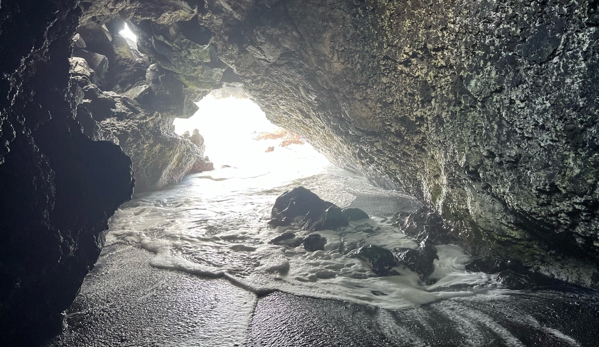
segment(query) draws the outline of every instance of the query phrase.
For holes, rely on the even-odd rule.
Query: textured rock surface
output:
[[[597,91],[597,29],[587,20],[586,1],[567,5],[553,0],[546,3],[492,2],[411,2],[411,7],[399,2],[332,2],[310,1],[281,3],[244,12],[239,9],[234,15],[245,19],[243,30],[220,29],[229,39],[217,34],[220,58],[234,68],[248,90],[275,122],[303,135],[340,164],[357,168],[383,182],[391,182],[429,204],[454,227],[471,250],[480,253],[494,252],[520,258],[560,277],[589,284],[596,275],[597,241]]]
[[[408,5],[398,1],[232,1],[196,2],[186,10],[184,3],[170,2],[181,6],[180,16],[164,16],[164,10],[151,14],[153,3],[144,8],[135,3],[128,10],[108,0],[92,5],[101,15],[85,17],[92,22],[118,14],[138,24],[137,28],[148,43],[139,47],[165,69],[177,72],[191,94],[198,95],[218,78],[242,81],[247,91],[274,122],[302,135],[340,165],[364,172],[382,185],[399,188],[418,197],[439,213],[472,252],[520,258],[545,272],[577,283],[597,283],[598,231],[597,150],[597,95],[598,37],[595,2],[450,1],[413,1]],[[191,54],[205,63],[192,72],[185,59]],[[209,53],[197,46],[191,51],[188,41],[201,45],[210,42]]]
[[[403,265],[419,275],[423,279],[427,279],[434,271],[434,260],[439,259],[436,248],[433,244],[422,242],[419,249],[403,249],[395,250],[394,254],[395,254],[398,264]]]
[[[364,260],[374,273],[378,275],[387,275],[391,269],[397,265],[397,260],[392,252],[384,248],[374,245],[368,245],[363,247],[362,247],[356,251],[355,256],[360,259]]]
[[[327,239],[318,234],[311,234],[305,238],[303,243],[304,245],[305,250],[312,252],[319,250],[324,250],[324,247],[327,242]]]
[[[2,1],[0,8],[0,65],[3,74],[0,83],[0,217],[0,329],[0,346],[32,346],[41,339],[60,331],[62,320],[61,312],[71,304],[85,276],[97,259],[102,242],[102,233],[107,227],[107,220],[121,203],[129,199],[133,186],[130,160],[117,146],[108,142],[94,142],[83,134],[75,119],[74,98],[69,88],[69,64],[70,46],[80,12],[75,1]]]
[[[187,174],[213,169],[212,163],[204,155],[204,147],[199,142],[199,133],[186,140],[174,134],[173,119],[178,116],[190,116],[197,108],[190,100],[186,99],[186,90],[181,82],[173,73],[150,61],[136,50],[134,42],[127,42],[118,32],[124,27],[121,21],[121,26],[116,23],[107,23],[111,30],[105,27],[93,26],[89,27],[81,26],[77,38],[83,42],[83,47],[77,47],[74,52],[75,57],[71,58],[71,74],[78,105],[77,119],[88,136],[95,140],[107,140],[119,145],[132,160],[136,181],[135,192],[159,189],[178,182]]]

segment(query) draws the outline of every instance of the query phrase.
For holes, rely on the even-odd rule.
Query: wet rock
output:
[[[271,244],[281,245],[287,247],[294,248],[300,245],[304,242],[304,238],[297,238],[294,233],[289,232],[285,232],[269,241],[270,245]],[[325,242],[326,244],[326,239]]]
[[[270,240],[269,243],[276,244],[279,242],[295,238],[295,234],[290,232],[286,232]]]
[[[346,238],[342,237],[339,245],[338,252],[342,254],[347,254],[352,251],[358,248],[358,243],[355,241],[348,241]]]
[[[480,258],[472,258],[469,262],[465,264],[465,269],[469,271],[476,272],[482,272],[490,274],[494,274],[508,269],[508,263],[505,261],[496,257],[484,257]]]
[[[482,272],[490,274],[497,274],[497,280],[508,288],[516,290],[525,289],[529,289],[563,285],[563,282],[540,273],[532,268],[524,265],[519,259],[504,260],[496,257],[484,257],[470,260],[465,266],[465,270],[476,272]]]
[[[426,240],[435,244],[447,244],[457,241],[457,238],[453,235],[449,229],[445,227],[441,216],[433,211],[426,207],[421,207],[420,209],[414,212],[400,212],[395,216],[396,220],[395,223],[403,233],[420,241]]]
[[[324,220],[320,219],[323,222],[311,223],[308,230],[329,230],[327,229],[335,230],[343,227],[348,225],[348,220],[346,216],[338,206],[332,205],[327,208],[324,212]]]
[[[312,209],[325,210],[329,205],[315,194],[308,190],[302,187],[297,187],[290,191],[287,191],[277,198],[273,207],[271,214],[271,218],[275,219],[284,225],[290,225],[297,217],[304,218]]]
[[[374,273],[378,275],[388,275],[390,271],[393,267],[397,266],[397,263],[394,254],[390,251],[384,248],[377,246],[373,245],[369,245],[360,248],[356,251],[354,255],[358,258],[364,260]]]
[[[346,208],[342,210],[343,215],[347,218],[348,221],[355,221],[359,220],[368,219],[370,218],[368,214],[362,210],[358,208]]]
[[[303,242],[304,244],[304,248],[308,251],[313,252],[319,250],[324,250],[324,247],[327,242],[327,239],[318,234],[311,234],[305,238]]]
[[[337,229],[348,225],[347,219],[340,208],[329,202],[322,200],[318,196],[307,189],[302,187],[297,187],[290,191],[286,192],[277,198],[271,212],[271,216],[276,222],[271,220],[271,225],[289,225],[293,222],[299,224],[304,230],[316,231],[320,230]]]
[[[0,85],[0,201],[1,228],[0,235],[0,346],[39,346],[46,339],[61,331],[63,313],[72,303],[84,278],[97,260],[103,243],[103,232],[108,228],[108,220],[120,204],[130,199],[133,189],[131,161],[116,144],[104,141],[93,141],[83,133],[81,127],[74,119],[76,113],[74,100],[83,100],[83,92],[71,84],[69,78],[71,46],[81,12],[76,1],[34,0],[25,2],[2,2],[0,13],[0,75],[4,76]],[[92,75],[86,60],[81,59],[78,71],[88,77]]]
[[[434,260],[439,259],[437,253],[436,247],[432,244],[423,242],[419,249],[413,249],[395,250],[394,253],[397,259],[397,264],[405,266],[412,271],[418,274],[421,279],[426,280],[434,271]]]
[[[509,269],[507,269],[498,273],[497,280],[506,286],[507,288],[515,290],[519,290],[531,288],[535,286],[533,279],[527,274],[523,273],[519,273]]]

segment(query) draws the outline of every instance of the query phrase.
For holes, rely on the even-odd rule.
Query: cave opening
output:
[[[136,44],[138,39],[134,32],[132,31],[127,23],[124,23],[124,27],[123,29],[119,31],[119,34],[126,39],[131,41]],[[137,47],[135,46],[134,48],[136,49]]]
[[[226,171],[229,176],[245,176],[268,175],[277,181],[294,179],[316,174],[331,165],[325,156],[320,153],[299,135],[271,123],[259,106],[250,99],[240,87],[226,87],[213,91],[196,103],[199,108],[195,114],[188,118],[178,118],[174,120],[175,133],[189,140],[203,150],[205,155],[214,163],[215,171],[219,172]]]

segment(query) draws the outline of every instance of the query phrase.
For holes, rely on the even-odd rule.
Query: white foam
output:
[[[170,189],[149,194],[132,201],[121,208],[111,219],[107,243],[122,242],[134,244],[156,254],[151,263],[153,267],[182,271],[201,276],[224,277],[242,288],[258,293],[266,293],[277,290],[305,296],[346,300],[391,309],[413,306],[453,297],[494,294],[496,285],[493,276],[466,272],[464,265],[468,258],[459,247],[451,245],[438,246],[439,260],[435,260],[435,271],[431,277],[438,281],[430,286],[423,284],[415,273],[401,267],[394,269],[402,275],[381,277],[374,275],[363,261],[338,253],[342,240],[360,246],[372,244],[387,248],[414,248],[418,245],[385,219],[374,217],[365,221],[351,222],[349,227],[339,231],[326,230],[317,232],[328,240],[323,251],[307,252],[302,246],[292,249],[269,244],[270,240],[284,232],[294,232],[297,237],[306,237],[308,232],[292,227],[267,228],[266,224],[276,197],[287,189],[300,185],[312,190],[323,198],[342,206],[350,204],[358,192],[400,197],[399,193],[382,191],[369,185],[366,180],[330,166],[311,167],[308,161],[299,163],[310,169],[297,169],[287,165],[293,158],[280,158],[284,164],[272,165],[265,175],[256,175],[240,169],[218,170],[209,174],[198,174],[190,176],[181,184]]]

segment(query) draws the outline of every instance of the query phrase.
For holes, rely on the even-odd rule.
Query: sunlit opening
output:
[[[193,135],[195,128],[204,137],[205,153],[215,165],[216,169],[229,168],[238,170],[238,175],[247,175],[268,174],[285,175],[290,178],[303,177],[317,173],[329,164],[328,160],[301,137],[274,125],[268,120],[260,107],[246,97],[221,97],[218,92],[210,94],[197,103],[199,109],[196,114],[188,119],[176,119],[174,123],[176,133],[185,137]]]
[[[137,37],[131,30],[127,24],[126,22],[124,25],[124,29],[120,31],[119,32],[120,35],[129,41],[129,40],[136,44],[137,42]]]

